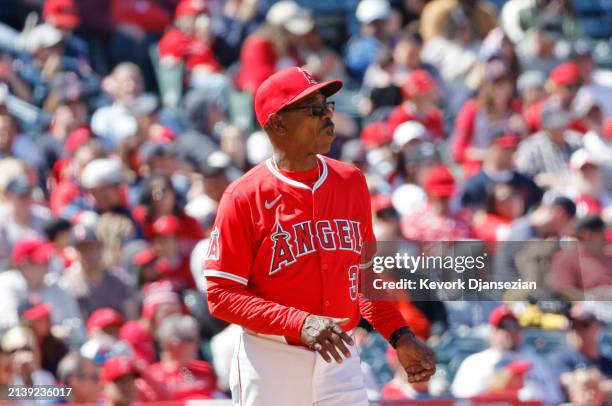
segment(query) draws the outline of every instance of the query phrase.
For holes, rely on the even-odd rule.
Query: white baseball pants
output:
[[[294,346],[252,334],[243,330],[236,344],[230,375],[230,386],[234,405],[239,406],[369,406],[364,380],[361,370],[359,357],[354,346],[350,347],[352,356],[339,364],[335,362],[328,363],[317,353],[301,347]]]

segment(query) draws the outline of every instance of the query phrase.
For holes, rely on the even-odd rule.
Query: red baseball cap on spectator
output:
[[[32,321],[39,320],[50,315],[51,309],[49,305],[42,303],[40,303],[24,311],[22,316],[27,320]]]
[[[580,74],[578,66],[575,62],[566,62],[559,65],[552,70],[550,74],[549,78],[554,85],[558,86],[565,86],[579,83],[580,79]]]
[[[166,215],[159,218],[153,224],[153,231],[156,236],[170,236],[170,237],[178,235],[180,228],[180,222],[178,218],[170,215]]]
[[[612,138],[612,117],[606,120],[604,124],[604,135],[609,138]]]
[[[101,378],[102,382],[107,383],[118,379],[124,376],[129,375],[133,375],[137,374],[137,370],[133,364],[128,358],[124,357],[115,357],[109,359],[104,363],[101,374]]]
[[[15,265],[20,265],[27,261],[29,261],[40,264],[47,263],[51,257],[54,251],[52,246],[37,238],[24,238],[16,243],[14,247],[13,246],[12,260]]]
[[[389,144],[393,139],[393,135],[390,130],[388,124],[385,122],[373,122],[368,125],[362,130],[361,135],[361,141],[365,146],[370,147],[376,147]]]
[[[178,4],[176,10],[176,18],[181,17],[187,15],[197,15],[206,11],[207,11],[207,2],[203,0],[181,0]]]
[[[106,307],[106,308],[97,309],[91,314],[87,322],[87,331],[90,332],[96,329],[103,329],[109,326],[114,325],[121,326],[124,321],[121,315],[115,310],[111,308]]]
[[[401,90],[405,98],[410,98],[424,94],[428,93],[437,88],[437,84],[431,75],[430,75],[426,70],[418,69],[411,72],[407,77],[402,85]]]
[[[445,165],[438,165],[429,169],[424,176],[423,187],[427,195],[438,197],[450,197],[454,193],[455,187],[455,180],[450,170]]]
[[[142,266],[152,263],[155,259],[157,255],[155,251],[152,247],[147,247],[137,253],[133,256],[132,261],[135,265]]]
[[[501,148],[512,148],[512,149],[517,147],[521,140],[520,135],[512,133],[508,133],[502,135],[498,137],[493,141],[493,145],[497,146]]]
[[[130,345],[133,351],[135,356],[149,363],[155,362],[156,353],[154,339],[146,328],[139,321],[128,321],[121,327],[119,336],[120,340]]]
[[[266,125],[270,116],[289,105],[307,97],[315,92],[320,91],[325,97],[329,97],[338,92],[343,87],[343,82],[339,80],[335,80],[319,83],[306,71],[298,67],[291,67],[280,70],[269,77],[258,88],[255,95],[255,109],[257,120],[263,129]]]
[[[493,311],[490,315],[489,319],[489,323],[494,327],[498,328],[502,320],[508,318],[518,321],[512,310],[506,305],[502,305],[493,310]]]
[[[71,30],[80,24],[80,19],[75,0],[46,0],[43,9],[43,16],[45,21],[53,25],[58,28]]]
[[[78,148],[85,144],[88,140],[92,138],[93,136],[90,130],[86,128],[78,128],[69,133],[64,146],[65,151],[71,154],[75,152]]]
[[[512,373],[517,374],[521,374],[525,373],[531,369],[533,365],[531,362],[524,360],[517,360],[510,362],[507,366],[507,367]]]
[[[142,310],[142,316],[150,321],[153,317],[157,308],[160,304],[181,304],[179,295],[173,291],[172,283],[168,281],[156,281],[148,284],[144,286],[143,291],[144,294]]]
[[[393,208],[392,199],[390,195],[379,193],[371,198],[371,206],[373,211],[376,212],[386,209]]]

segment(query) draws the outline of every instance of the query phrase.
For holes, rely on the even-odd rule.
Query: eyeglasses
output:
[[[323,106],[312,106],[314,105],[303,106],[284,108],[283,111],[299,110],[304,109],[310,109],[311,116],[322,117],[329,109],[333,113],[335,109],[335,101],[328,101],[330,102],[325,102]]]

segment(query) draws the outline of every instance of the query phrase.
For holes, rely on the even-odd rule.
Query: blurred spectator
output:
[[[600,371],[595,368],[590,368],[586,369],[578,369],[574,371],[566,373],[562,378],[562,382],[567,392],[572,406],[604,406],[607,402],[602,387],[603,382]]]
[[[572,235],[573,220],[576,213],[576,207],[573,201],[564,196],[559,196],[550,201],[544,201],[532,212],[514,221],[506,241],[500,245],[497,254],[494,259],[493,270],[496,280],[501,281],[516,280],[519,276],[528,281],[527,275],[522,275],[517,264],[518,257],[522,249],[531,247],[535,253],[545,251],[554,241],[550,240]],[[546,270],[540,266],[533,270],[539,278],[543,277]],[[532,240],[549,240],[549,242]]]
[[[516,317],[508,307],[500,306],[491,313],[489,321],[491,328],[489,339],[489,348],[481,352],[468,356],[461,364],[456,374],[451,387],[453,395],[459,397],[470,397],[486,393],[489,381],[495,372],[495,367],[501,360],[524,360],[533,363],[533,368],[529,374],[529,378],[525,384],[523,396],[525,400],[539,400],[548,404],[558,404],[561,399],[561,394],[558,386],[541,358],[534,353],[519,349],[522,338],[522,332]]]
[[[57,328],[53,329],[50,316],[51,312],[51,306],[41,303],[33,305],[29,303],[24,303],[19,310],[22,324],[32,329],[41,351],[41,364],[42,368],[57,376],[58,365],[63,357],[68,353],[69,349],[65,341],[70,337],[65,336],[67,332]]]
[[[87,42],[74,34],[75,30],[81,23],[76,0],[45,0],[43,7],[43,20],[47,23],[62,31],[62,38],[66,55],[75,59],[80,63],[89,65],[89,48]]]
[[[570,113],[549,103],[542,112],[542,126],[543,130],[533,135],[521,143],[516,155],[516,161],[517,169],[522,173],[533,178],[537,185],[545,189],[563,187],[569,174],[569,163],[572,153],[580,147],[581,141],[576,133],[568,130],[571,119]]]
[[[78,260],[67,270],[62,279],[62,286],[76,298],[83,316],[87,319],[91,313],[97,309],[105,307],[109,307],[114,309],[127,319],[135,319],[137,308],[134,293],[127,276],[123,270],[117,269],[114,272],[104,268],[102,261],[102,247],[94,231],[90,228],[77,224],[72,230],[71,243],[78,253]]]
[[[210,26],[210,18],[206,16],[207,8],[206,2],[202,0],[182,0],[178,2],[175,14],[174,27],[166,32],[159,43],[159,52],[162,64],[174,65],[180,62],[184,62],[188,74],[195,70],[204,69],[210,72],[217,72],[221,70],[221,67],[214,57],[211,47],[212,38],[209,34],[204,38],[198,35],[196,27],[198,20],[206,20],[206,24]]]
[[[383,47],[391,43],[391,37],[392,32],[387,24],[391,11],[390,5],[387,0],[361,0],[356,10],[356,17],[360,24],[360,32],[352,37],[348,42],[345,59],[345,62],[348,72],[361,83],[368,67],[375,61]]]
[[[76,340],[83,339],[83,325],[78,305],[73,297],[48,274],[48,262],[52,254],[51,248],[40,239],[25,238],[19,241],[12,250],[12,263],[18,270],[0,272],[0,299],[3,312],[2,325],[3,329],[16,325],[19,320],[19,306],[25,302],[48,305],[51,315],[52,325],[58,327],[56,331],[62,331],[62,338],[70,337]]]
[[[161,280],[144,286],[143,293],[141,322],[148,330],[150,334],[154,336],[160,325],[167,317],[176,314],[181,314],[182,310],[182,305],[180,296],[173,290],[172,284],[168,281],[161,281]]]
[[[491,190],[498,185],[509,185],[522,201],[523,211],[521,215],[533,208],[540,202],[543,192],[530,178],[516,171],[513,158],[521,139],[517,134],[507,133],[495,138],[486,150],[481,170],[473,176],[467,179],[461,188],[460,197],[462,206],[473,209],[485,208],[487,202],[485,198],[490,195]]]
[[[75,252],[69,248],[70,244],[70,231],[72,226],[70,222],[62,218],[51,217],[44,225],[44,235],[49,242],[48,244],[54,253],[49,263],[50,271],[60,275],[63,273],[64,269],[68,267],[75,258]]]
[[[0,159],[8,157],[13,157],[22,160],[32,168],[37,170],[44,167],[42,157],[35,143],[25,134],[20,134],[16,120],[9,112],[0,109]]]
[[[176,217],[172,215],[166,215],[158,218],[152,225],[153,236],[152,238],[155,251],[158,257],[156,268],[162,276],[162,279],[170,281],[176,291],[181,292],[186,289],[196,287],[193,277],[190,270],[189,257],[189,253],[196,242],[192,240],[186,250],[181,247],[181,221]]]
[[[100,308],[91,313],[87,321],[87,330],[90,338],[96,337],[97,335],[104,334],[114,338],[115,339],[119,339],[119,332],[124,320],[120,314],[115,310],[111,308]]]
[[[153,225],[160,218],[166,216],[174,216],[179,222],[182,252],[188,252],[204,236],[200,227],[194,219],[185,213],[181,206],[184,204],[184,197],[178,195],[168,175],[157,172],[151,174],[146,180],[142,192],[140,200],[140,205],[133,210],[133,215],[136,221],[142,229],[145,237],[151,239],[154,235]]]
[[[578,66],[575,62],[570,61],[561,64],[557,66],[550,72],[548,80],[549,96],[545,99],[532,105],[524,114],[524,119],[530,131],[534,132],[547,128],[546,119],[547,112],[554,111],[567,114],[567,123],[563,125],[583,134],[585,130],[584,124],[580,120],[573,117],[570,114],[574,100],[582,84],[580,73]]]
[[[557,56],[555,50],[555,45],[563,38],[562,25],[563,21],[557,15],[550,13],[542,13],[537,16],[533,27],[528,33],[524,41],[519,42],[515,41],[522,65],[525,70],[535,70],[547,74],[552,71],[555,66],[559,64],[560,60]]]
[[[276,70],[290,66],[301,66],[305,62],[297,47],[302,40],[314,27],[314,22],[309,10],[303,8],[291,0],[283,0],[272,5],[266,15],[266,22],[255,31],[247,37],[242,48],[240,58],[240,69],[237,80],[238,87],[254,96],[255,92],[261,83]]]
[[[419,69],[411,72],[403,83],[401,89],[403,97],[403,103],[391,112],[389,118],[389,131],[394,132],[397,127],[401,124],[408,121],[414,121],[419,122],[425,126],[429,138],[438,141],[443,140],[446,136],[443,126],[442,117],[442,112],[435,106],[439,98],[438,87],[433,78],[426,70]]]
[[[524,214],[524,203],[522,198],[518,189],[509,184],[499,183],[488,189],[487,189],[485,209],[477,213],[473,219],[473,225],[475,236],[480,240],[487,242],[493,242],[506,240],[510,232],[512,222]],[[490,245],[495,248],[495,243]]]
[[[601,71],[596,71],[596,65],[593,56],[593,51],[592,46],[585,41],[578,40],[573,44],[572,55],[574,61],[577,65],[580,73],[582,86],[578,93],[578,96],[588,96],[600,107],[604,117],[608,117],[612,116],[612,87],[609,82],[606,82]]]
[[[569,184],[564,190],[564,194],[572,197],[576,203],[578,216],[583,216],[589,214],[601,214],[608,207],[612,207],[612,192],[606,190],[602,173],[599,167],[590,156],[586,150],[581,148],[573,153],[570,159],[570,180]]]
[[[25,82],[20,77],[15,70],[15,62],[10,56],[0,54],[0,85],[5,84],[8,91],[23,100],[29,102],[31,99],[31,91]],[[0,104],[4,104],[1,101]]]
[[[172,129],[161,122],[161,106],[159,98],[155,95],[150,93],[146,93],[136,97],[130,106],[129,111],[137,121],[138,125],[138,130],[135,135],[140,142],[152,141],[158,143],[167,143],[176,140],[176,135]]]
[[[91,126],[92,130],[100,139],[107,150],[112,151],[125,138],[137,134],[137,121],[131,114],[129,109],[136,98],[144,93],[144,85],[141,70],[137,65],[125,62],[118,65],[114,68],[111,74],[104,79],[103,85],[104,89],[110,96],[113,103],[109,106],[102,107],[95,111],[91,119]]]
[[[428,204],[424,207],[416,210],[411,214],[401,220],[402,233],[406,239],[418,242],[449,241],[453,241],[469,237],[472,232],[465,221],[451,212],[450,199],[455,191],[455,181],[453,175],[447,167],[441,165],[432,167],[424,174],[423,187],[428,198]]]
[[[137,321],[128,321],[121,326],[119,336],[122,341],[130,346],[133,355],[137,361],[142,363],[151,364],[155,362],[157,358],[155,345],[153,337],[142,324]]]
[[[103,394],[108,405],[115,406],[127,406],[138,400],[138,393],[135,381],[138,377],[138,373],[131,360],[125,357],[114,357],[105,362],[101,372],[101,379],[104,385]]]
[[[49,211],[44,207],[38,204],[34,203],[32,195],[34,187],[25,176],[20,176],[9,181],[6,187],[4,202],[0,203],[0,258],[9,259],[15,245],[19,241],[26,238],[42,237],[44,224],[50,216]],[[8,264],[4,261],[0,261],[5,266]]]
[[[521,100],[523,114],[534,105],[542,101],[547,95],[545,88],[546,80],[546,76],[541,71],[535,70],[529,70],[524,72],[517,78],[517,87]]]
[[[122,213],[116,213],[109,211],[99,216],[96,225],[96,233],[102,245],[102,259],[104,266],[111,268],[121,266],[121,251],[122,245],[129,241],[135,240],[137,236],[137,230],[134,223],[131,219]]]
[[[72,388],[68,398],[66,400],[70,403],[94,403],[99,400],[102,390],[102,386],[100,382],[100,368],[96,364],[84,357],[77,351],[70,351],[61,361],[58,367],[58,380],[61,385]]]
[[[15,326],[4,333],[1,339],[2,352],[10,354],[10,360],[12,364],[13,377],[10,385],[24,385],[28,386],[37,385],[55,385],[56,381],[51,373],[41,368],[41,351],[34,334],[31,329],[23,326]]]
[[[496,13],[494,8],[488,1],[482,0],[433,0],[424,7],[421,16],[421,33],[425,41],[444,34],[444,30],[448,25],[448,21],[451,14],[459,12],[463,13],[466,17],[476,36],[481,39],[484,39],[488,32],[496,26]]]
[[[479,401],[485,399],[490,401],[501,400],[521,400],[521,391],[525,385],[526,375],[533,366],[529,361],[515,360],[517,361],[503,360],[497,364],[489,382],[488,392],[478,397]]]
[[[548,276],[551,287],[569,300],[583,300],[590,298],[605,300],[612,290],[612,252],[610,252],[610,244],[606,239],[606,226],[601,218],[596,215],[588,215],[577,220],[575,224],[575,230],[574,234],[577,240],[565,249],[558,252],[552,259]],[[608,370],[602,370],[607,374]]]
[[[500,60],[493,60],[487,64],[484,80],[479,89],[478,97],[466,102],[461,109],[456,119],[455,132],[451,141],[452,154],[455,161],[463,165],[464,176],[471,176],[479,170],[487,149],[491,145],[494,135],[511,131],[520,131],[520,121],[519,113],[514,98],[514,85],[507,65]]]
[[[259,0],[229,0],[224,3],[223,8],[212,14],[212,32],[215,38],[214,44],[213,44],[215,55],[223,66],[227,67],[239,59],[242,44],[246,36],[257,28],[258,22],[256,19]]]
[[[161,349],[161,362],[149,366],[147,371],[158,385],[166,387],[168,391],[172,393],[172,399],[178,400],[199,399],[211,399],[217,395],[216,380],[212,367],[207,362],[198,360],[198,347],[199,341],[198,326],[196,320],[190,316],[172,315],[164,320],[157,331],[157,339]]]

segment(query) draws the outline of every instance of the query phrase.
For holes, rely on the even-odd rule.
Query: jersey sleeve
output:
[[[203,267],[203,276],[208,277],[217,277],[230,280],[245,286],[248,285],[250,269],[254,258],[254,243],[252,238],[254,234],[247,204],[236,195],[226,192],[222,198],[218,210],[215,224],[210,236],[210,240]]]

